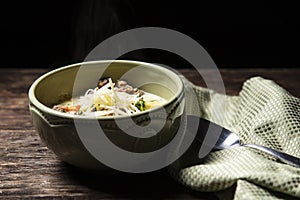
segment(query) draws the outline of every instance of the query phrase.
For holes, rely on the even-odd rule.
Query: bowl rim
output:
[[[133,64],[150,66],[173,74],[178,80],[180,84],[178,90],[171,99],[166,102],[162,107],[165,107],[169,105],[173,102],[177,100],[182,98],[184,89],[184,85],[182,79],[178,76],[179,72],[175,71],[175,70],[164,67],[157,64],[154,64],[141,61],[125,60],[98,60],[96,61],[88,61],[76,63],[61,67],[50,71],[42,75],[35,80],[32,84],[29,89],[28,95],[29,101],[29,106],[35,106],[39,110],[48,114],[59,117],[63,118],[72,119],[95,119],[99,120],[99,119],[103,120],[120,119],[124,118],[140,116],[148,113],[157,111],[157,110],[161,109],[161,106],[147,111],[143,111],[140,113],[136,113],[131,115],[121,116],[104,116],[106,117],[101,116],[95,117],[97,116],[87,116],[75,115],[67,113],[60,112],[53,109],[45,105],[38,100],[35,95],[35,90],[37,86],[41,81],[47,77],[64,70],[82,65],[96,64],[100,63],[112,63],[114,62],[127,64],[129,63]]]

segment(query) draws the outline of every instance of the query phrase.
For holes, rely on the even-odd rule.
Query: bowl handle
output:
[[[41,118],[49,127],[54,128],[61,127],[69,125],[70,124],[65,123],[61,123],[57,122],[54,124],[54,123],[49,121],[49,119],[47,119],[47,117],[40,112],[35,106],[31,105],[29,105],[29,109],[32,116],[35,115],[39,116],[39,118]]]

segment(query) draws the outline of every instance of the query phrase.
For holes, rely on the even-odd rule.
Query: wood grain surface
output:
[[[144,174],[130,174],[122,173],[114,175],[94,175],[83,172],[61,161],[49,150],[45,146],[41,141],[37,133],[32,125],[31,117],[28,108],[28,100],[27,93],[30,86],[37,77],[50,70],[46,69],[0,69],[0,112],[0,198],[6,199],[31,198],[88,199],[143,199],[147,198],[154,199],[217,199],[217,195],[213,193],[204,193],[192,191],[180,185],[175,180],[171,179],[165,170]],[[239,68],[241,69],[220,69],[225,86],[227,95],[237,95],[244,81],[253,76],[260,76],[273,80],[285,88],[294,96],[300,97],[300,86],[299,84],[300,70],[295,68],[289,69]],[[183,69],[180,72],[190,80],[198,85],[205,86],[204,82],[195,70]],[[209,78],[214,81],[216,76],[207,69],[206,73]]]

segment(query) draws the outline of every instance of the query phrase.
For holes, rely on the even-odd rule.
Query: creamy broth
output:
[[[58,111],[76,115],[91,116],[124,116],[142,112],[161,106],[167,102],[164,98],[144,91],[133,87],[125,81],[120,80],[115,83],[112,82],[111,78],[100,80],[96,88],[92,89],[88,89],[84,95],[76,98],[73,98],[60,104],[54,106],[53,109]]]

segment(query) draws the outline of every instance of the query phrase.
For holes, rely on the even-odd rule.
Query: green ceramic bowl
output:
[[[184,87],[180,77],[172,71],[157,65],[142,62],[118,60],[112,61],[98,61],[79,63],[60,68],[49,72],[37,79],[32,85],[29,92],[30,109],[34,125],[42,140],[59,158],[68,163],[84,169],[103,170],[108,168],[91,154],[83,143],[78,134],[78,129],[74,122],[85,125],[87,125],[91,122],[97,120],[107,138],[118,147],[128,151],[141,153],[154,151],[168,144],[174,137],[179,126],[179,119],[183,108],[182,103]],[[102,117],[94,118],[68,114],[59,112],[52,109],[52,106],[74,96],[83,95],[87,89],[95,87],[99,79],[105,77],[112,77],[113,81],[120,79],[125,80],[135,86],[141,86],[141,89],[155,94],[167,99],[167,103],[163,106],[166,116],[154,115],[160,109],[147,111],[130,116],[122,117]],[[135,124],[141,127],[145,126],[151,122],[160,122],[166,120],[163,126],[156,135],[145,138],[137,138],[127,134],[131,130],[129,125],[125,131],[119,127],[115,120],[125,120],[130,117]],[[150,118],[150,113],[154,113]]]

